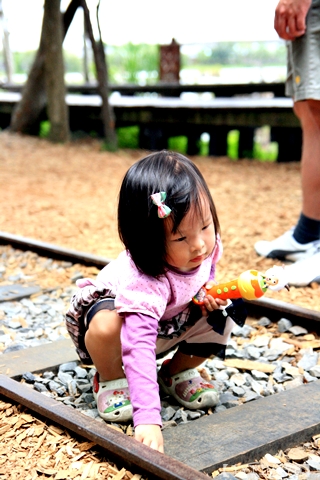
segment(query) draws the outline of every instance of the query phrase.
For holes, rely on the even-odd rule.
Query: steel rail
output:
[[[93,266],[98,268],[102,268],[109,263],[111,259],[84,252],[73,250],[37,240],[0,231],[0,244],[10,245],[15,248],[23,250],[30,250],[42,256]],[[320,319],[320,311],[316,311],[277,300],[268,298],[257,299],[259,300],[246,301],[247,310],[249,315],[256,318],[260,315],[265,315],[274,321],[278,321],[281,317],[285,316],[294,323],[301,324],[307,328],[318,330]]]

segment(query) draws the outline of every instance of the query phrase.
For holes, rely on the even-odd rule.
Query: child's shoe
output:
[[[171,361],[169,360],[164,361],[158,375],[158,381],[160,386],[165,393],[172,396],[183,406],[188,409],[198,409],[216,406],[219,400],[219,394],[214,386],[204,380],[196,369],[188,369],[170,377],[166,373],[166,365]]]
[[[313,256],[320,244],[319,240],[314,241],[306,244],[301,244],[294,239],[293,234],[294,229],[293,228],[279,237],[271,241],[266,241],[262,240],[255,243],[254,247],[258,255],[270,258],[275,258],[292,261],[296,261],[308,258],[308,257]]]
[[[103,382],[99,382],[99,375],[97,371],[93,380],[93,394],[97,404],[98,413],[104,420],[112,422],[125,422],[132,419],[132,405],[131,405],[127,379],[123,378]]]

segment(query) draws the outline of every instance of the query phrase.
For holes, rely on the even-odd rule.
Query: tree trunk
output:
[[[14,132],[27,133],[38,133],[39,126],[38,123],[39,117],[46,105],[47,100],[46,89],[44,74],[45,54],[44,31],[42,27],[40,43],[34,62],[32,66],[22,93],[22,97],[20,101],[16,106],[12,114],[11,119],[10,130]],[[76,11],[80,4],[80,0],[71,0],[69,5],[63,16],[63,39],[66,34]]]
[[[6,19],[4,16],[3,8],[2,4],[2,0],[0,0],[0,21],[2,28],[3,36],[2,40],[3,44],[4,64],[8,83],[12,83],[13,72],[13,68],[12,53],[10,48],[9,39],[9,34],[6,23]]]
[[[97,73],[98,86],[98,90],[102,100],[101,115],[104,128],[105,144],[107,150],[114,151],[117,149],[117,138],[115,130],[115,122],[112,108],[109,103],[108,75],[107,70],[107,65],[103,43],[100,34],[98,42],[95,40],[91,23],[89,11],[85,0],[81,0],[81,4],[83,8],[87,32],[92,45]]]
[[[66,92],[64,78],[64,68],[62,46],[63,38],[62,25],[62,21],[60,9],[60,0],[45,0],[43,24],[45,57],[45,80],[47,96],[47,112],[50,123],[49,139],[53,142],[66,142],[69,138],[69,122],[68,109],[65,100]]]
[[[89,83],[89,76],[88,57],[88,49],[87,40],[86,23],[84,18],[84,25],[83,44],[84,51],[83,60],[83,71],[84,79],[86,83]]]

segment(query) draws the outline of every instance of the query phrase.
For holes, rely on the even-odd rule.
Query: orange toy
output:
[[[244,272],[237,278],[228,282],[212,286],[208,290],[204,285],[193,298],[194,303],[202,306],[205,296],[210,295],[214,298],[220,298],[224,300],[231,299],[243,298],[247,300],[252,300],[262,297],[269,288],[272,290],[279,290],[283,288],[288,288],[285,272],[285,268],[275,266],[263,274],[255,270],[248,270]]]

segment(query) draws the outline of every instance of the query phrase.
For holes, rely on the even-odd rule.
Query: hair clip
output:
[[[153,194],[150,196],[153,202],[158,208],[158,217],[161,218],[165,218],[169,216],[171,212],[170,208],[164,204],[164,202],[166,198],[166,192],[160,192]]]

